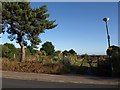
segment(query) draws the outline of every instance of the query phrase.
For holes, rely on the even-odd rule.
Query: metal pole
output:
[[[108,30],[108,24],[106,20],[106,28],[107,32],[108,44],[108,48],[110,48],[110,36]],[[110,67],[111,71],[111,76],[113,76],[113,72],[112,61],[111,56],[109,54],[110,65],[111,69]]]
[[[108,44],[108,48],[110,48],[110,36],[108,30],[108,25],[106,20],[106,28],[107,32]]]

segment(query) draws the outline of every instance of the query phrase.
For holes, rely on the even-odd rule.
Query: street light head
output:
[[[103,21],[107,22],[109,20],[108,16],[107,18],[103,18]]]

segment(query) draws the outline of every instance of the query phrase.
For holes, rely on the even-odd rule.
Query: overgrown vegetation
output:
[[[19,62],[15,60],[16,61],[4,60],[2,62],[2,69],[6,71],[12,71],[21,72],[25,72],[40,73],[55,74],[62,74],[70,72],[70,69],[66,67],[62,64],[60,62],[56,63],[44,63],[46,64],[35,62],[31,61],[33,62],[27,61],[23,63]]]
[[[31,47],[26,48],[26,62],[23,63],[19,62],[20,54],[20,48],[14,48],[16,47],[12,44],[6,43],[4,45],[0,45],[0,49],[2,50],[2,64],[3,68],[1,69],[6,70],[22,72],[28,72],[43,73],[47,73],[62,74],[66,73],[83,74],[88,74],[92,73],[92,75],[106,76],[110,76],[111,75],[110,71],[110,67],[109,63],[110,61],[108,57],[109,56],[104,55],[100,56],[91,55],[91,56],[86,54],[82,55],[77,55],[73,49],[72,49],[68,51],[67,50],[63,51],[64,52],[59,51],[55,51],[50,54],[46,54],[48,53],[43,49],[37,50],[35,50]],[[113,71],[113,76],[118,77],[119,77],[120,71],[120,59],[119,61],[120,53],[120,48],[116,46],[112,46],[113,52],[112,50],[112,55]],[[69,51],[73,51],[71,52],[73,53],[69,52]]]

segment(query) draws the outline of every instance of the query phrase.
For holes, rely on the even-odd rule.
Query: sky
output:
[[[52,42],[52,43],[55,47],[55,50],[61,50],[61,51],[73,49],[79,54],[103,54],[101,55],[106,54],[106,50],[108,46],[106,29],[105,24],[105,23],[102,19],[105,17],[109,17],[110,19],[108,22],[109,31],[110,35],[111,45],[117,45],[118,47],[118,3],[116,2],[31,2],[31,4],[30,4],[32,8],[37,8],[43,5],[47,5],[48,7],[48,12],[50,15],[49,20],[56,20],[56,22],[55,23],[59,25],[53,29],[49,30],[46,30],[45,33],[40,34],[39,38],[40,37],[42,41],[40,44],[38,49],[42,47],[40,46],[47,41]],[[3,43],[7,42],[11,43],[7,38],[7,34],[3,34],[5,35],[2,35],[2,42],[0,42],[0,44]],[[19,47],[19,45],[18,44],[14,44],[17,46],[15,47]],[[15,42],[14,40],[12,43],[16,43]]]

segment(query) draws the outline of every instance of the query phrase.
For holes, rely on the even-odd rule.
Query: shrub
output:
[[[52,64],[53,63],[47,63],[45,64],[37,62],[33,62],[27,61],[22,63],[16,60],[12,61],[7,60],[3,60],[2,65],[2,70],[11,71],[22,72],[26,72],[39,73],[43,73],[52,74],[50,73],[54,74],[52,73],[56,74],[60,74],[67,73],[71,70],[70,69],[66,67],[62,64],[58,63],[60,62],[56,63]]]
[[[80,74],[87,74],[88,68],[89,67],[83,66],[82,66],[78,69],[77,73]]]
[[[113,68],[113,75],[119,77],[120,77],[119,74],[120,76],[120,47],[116,46],[112,45],[114,46],[109,47],[113,50],[106,49],[108,50],[106,51],[108,55],[111,55],[112,64]],[[107,62],[110,63],[110,60]],[[109,53],[108,54],[108,52],[109,52]]]
[[[6,44],[2,45],[2,57],[5,57],[11,59],[15,58],[15,53],[16,55],[17,51],[14,45],[9,43],[4,43]]]

